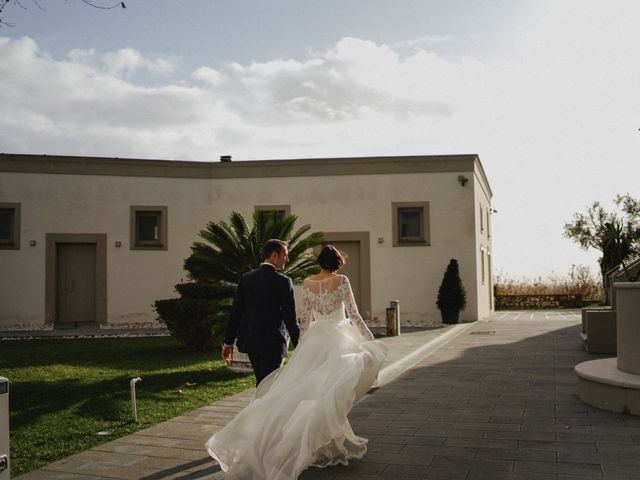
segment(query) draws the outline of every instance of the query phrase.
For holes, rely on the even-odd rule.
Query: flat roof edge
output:
[[[431,155],[352,157],[337,157],[294,159],[236,160],[229,162],[189,161],[104,157],[47,155],[14,154],[0,153],[0,171],[18,173],[38,173],[59,174],[192,178],[232,178],[277,177],[407,173],[473,171],[477,164],[483,177],[485,176],[477,154]]]

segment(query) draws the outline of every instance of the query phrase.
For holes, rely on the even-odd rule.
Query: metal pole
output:
[[[392,307],[395,309],[396,333],[398,335],[400,335],[401,331],[400,324],[401,324],[400,317],[400,304],[399,300],[394,300],[390,301],[390,307]]]
[[[9,382],[5,377],[0,377],[0,480],[9,480],[10,476],[10,469],[9,426]]]
[[[140,377],[136,377],[136,378],[131,379],[130,384],[131,395],[132,411],[132,418],[134,422],[138,421],[137,415],[136,394],[135,386],[138,381],[139,383],[142,379]]]
[[[396,320],[396,311],[394,307],[386,307],[386,332],[389,337],[393,336],[397,336],[398,332],[396,326],[397,325]]]

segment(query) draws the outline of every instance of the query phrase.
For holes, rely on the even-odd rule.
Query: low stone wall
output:
[[[583,304],[582,294],[551,294],[547,295],[497,295],[495,298],[495,310],[515,310],[524,309],[528,310],[539,309],[570,308],[581,308]]]

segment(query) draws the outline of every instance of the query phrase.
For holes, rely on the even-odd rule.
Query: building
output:
[[[421,156],[242,161],[221,157],[221,162],[194,162],[109,158],[0,154],[0,329],[50,328],[94,321],[103,327],[134,326],[152,323],[157,319],[151,304],[158,299],[175,297],[174,285],[187,278],[182,266],[199,231],[210,221],[227,219],[233,209],[248,217],[255,209],[278,210],[297,215],[299,224],[309,223],[314,231],[323,231],[328,242],[347,252],[349,260],[345,273],[350,277],[361,312],[372,324],[383,323],[388,302],[399,299],[403,326],[439,322],[440,315],[435,305],[438,288],[449,259],[457,258],[467,294],[467,307],[460,317],[465,322],[489,316],[493,308],[491,274],[491,190],[478,155]]]

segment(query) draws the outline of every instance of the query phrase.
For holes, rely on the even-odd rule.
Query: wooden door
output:
[[[86,243],[59,243],[56,248],[57,280],[57,307],[56,324],[66,324],[96,321],[96,244]]]

